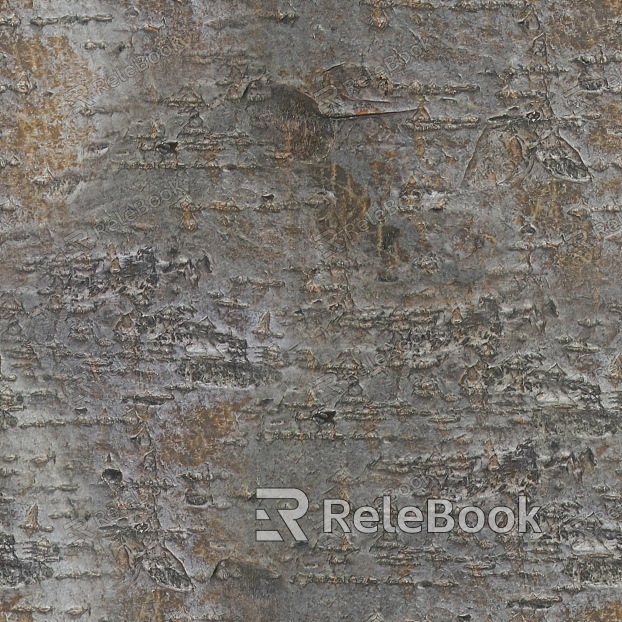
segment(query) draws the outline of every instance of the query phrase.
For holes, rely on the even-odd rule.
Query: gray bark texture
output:
[[[610,0],[0,0],[0,621],[197,622],[218,621],[619,622],[622,618],[622,408],[621,189],[622,2]],[[392,534],[322,533],[322,499],[335,497],[378,508],[384,493],[399,507],[442,497],[460,506],[515,506],[521,494],[540,509],[541,534],[509,532]],[[259,487],[300,488],[310,497],[309,513],[299,521],[309,541],[256,542],[256,509],[286,507],[256,500]]]

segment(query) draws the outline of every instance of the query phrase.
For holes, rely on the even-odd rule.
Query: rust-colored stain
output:
[[[19,160],[15,166],[10,165],[0,172],[0,178],[19,202],[30,217],[38,218],[45,217],[49,208],[46,198],[56,177],[61,177],[81,163],[82,148],[89,142],[90,120],[78,114],[78,107],[71,100],[72,87],[77,84],[94,82],[95,78],[88,69],[85,62],[73,51],[67,37],[51,36],[44,39],[13,34],[10,38],[5,32],[1,36],[2,48],[8,59],[1,74],[5,81],[16,84],[16,91],[2,95],[5,102],[0,113],[0,118],[4,126],[9,128],[3,149]]]
[[[603,104],[598,101],[598,98],[594,98],[594,107],[603,117],[607,121],[600,123],[594,123],[589,125],[589,138],[590,144],[595,145],[606,154],[619,154],[622,146],[622,137],[619,130],[622,119],[622,110],[618,101],[610,100]]]
[[[162,459],[167,463],[178,464],[188,467],[194,467],[215,461],[223,465],[240,464],[238,452],[233,444],[228,447],[225,442],[232,439],[239,432],[236,420],[236,416],[243,404],[222,403],[211,407],[199,406],[188,412],[178,412],[175,420],[166,425],[161,447]]]
[[[584,608],[579,615],[573,615],[568,619],[574,622],[619,622],[622,618],[622,602],[618,601],[613,601],[602,607],[594,607]]]
[[[604,0],[593,3],[587,4],[579,0],[574,0],[570,2],[556,2],[550,7],[559,16],[556,24],[552,24],[548,34],[551,45],[582,51],[603,44],[615,46],[618,37],[614,29],[606,29],[601,26],[607,23],[614,23],[619,18],[622,7],[619,0]]]

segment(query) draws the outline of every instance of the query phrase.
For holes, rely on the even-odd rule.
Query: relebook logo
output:
[[[457,528],[466,533],[478,533],[486,527],[496,533],[504,534],[514,530],[522,534],[527,532],[529,526],[534,533],[543,533],[535,518],[540,506],[533,506],[528,510],[526,497],[522,495],[518,497],[518,520],[514,510],[506,506],[495,506],[487,512],[476,506],[465,506],[459,510],[456,521],[453,503],[446,499],[428,499],[425,505],[425,512],[414,506],[405,506],[395,511],[388,496],[382,496],[382,512],[371,506],[362,506],[353,511],[350,504],[342,499],[324,499],[323,504],[323,533],[334,533],[336,529],[344,533],[358,532],[364,534],[375,534],[381,529],[388,533],[447,533]],[[281,508],[276,511],[294,539],[300,542],[309,540],[297,521],[306,515],[309,507],[309,499],[303,491],[293,488],[259,488],[257,492],[257,499],[269,499],[296,502],[295,507]],[[256,530],[256,541],[261,542],[279,542],[284,540],[280,530]],[[256,521],[274,520],[265,508],[257,508]]]

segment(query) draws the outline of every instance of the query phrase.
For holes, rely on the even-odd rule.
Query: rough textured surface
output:
[[[621,315],[621,184],[622,4],[616,0],[360,0],[136,0],[0,0],[0,620],[15,621],[366,620],[616,622],[622,619]],[[543,535],[321,536],[319,500],[328,495],[374,504],[386,490],[402,505],[441,495],[458,503],[513,505],[520,491],[542,507]],[[308,545],[255,543],[256,487],[299,487],[309,494]]]

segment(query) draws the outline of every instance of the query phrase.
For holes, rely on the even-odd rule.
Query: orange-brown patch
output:
[[[0,116],[0,122],[9,129],[5,148],[20,161],[16,166],[7,166],[0,174],[0,179],[24,205],[31,215],[44,216],[45,212],[40,209],[46,188],[37,184],[34,179],[45,175],[60,176],[79,164],[79,149],[87,143],[89,134],[88,121],[80,117],[70,100],[72,87],[81,83],[93,82],[94,78],[89,72],[85,63],[73,51],[66,37],[26,38],[18,33],[2,39],[2,47],[9,60],[1,78],[9,84],[17,84],[22,76],[37,86],[27,93],[17,92],[11,94],[14,104],[9,104],[7,95]]]
[[[572,622],[619,622],[622,618],[622,602],[618,601],[614,601],[609,603],[603,607],[598,609],[587,609],[581,612],[572,618]]]
[[[227,448],[223,441],[235,432],[237,428],[235,413],[243,404],[221,403],[211,407],[202,406],[184,414],[182,421],[170,421],[165,427],[161,447],[162,457],[165,462],[175,464],[180,464],[187,467],[196,467],[214,459],[230,461],[235,464],[239,463],[239,452],[233,448]]]
[[[601,0],[591,3],[587,3],[580,0],[557,2],[551,7],[551,14],[555,15],[555,22],[547,33],[552,47],[563,49],[587,50],[597,45],[617,47],[619,38],[615,23],[622,9],[622,2],[618,0]]]

